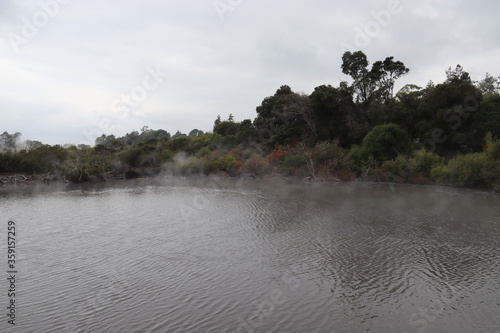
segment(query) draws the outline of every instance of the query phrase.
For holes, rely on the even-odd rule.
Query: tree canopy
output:
[[[368,178],[421,183],[432,182],[464,186],[481,186],[500,188],[500,88],[500,78],[487,73],[483,79],[474,81],[461,65],[445,70],[447,80],[437,84],[431,81],[424,87],[407,83],[395,94],[395,82],[409,72],[405,64],[391,56],[371,63],[362,51],[344,53],[341,59],[341,71],[350,77],[351,82],[343,81],[337,86],[326,84],[319,85],[309,94],[294,91],[289,85],[281,85],[273,95],[264,98],[256,108],[256,118],[236,121],[231,112],[225,121],[218,115],[213,124],[212,133],[193,128],[187,135],[178,130],[173,135],[162,129],[154,130],[147,126],[119,137],[112,134],[103,134],[95,140],[95,146],[49,146],[37,141],[20,141],[21,134],[4,132],[0,136],[0,173],[24,172],[37,174],[51,172],[71,181],[90,181],[121,176],[131,178],[154,174],[167,170],[175,174],[198,174],[223,173],[231,176],[247,174],[257,177],[268,173],[288,176],[331,177],[338,179]]]

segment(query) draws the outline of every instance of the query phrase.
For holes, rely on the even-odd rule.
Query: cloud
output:
[[[374,19],[373,12],[386,11],[391,1],[373,1],[369,3],[358,1],[336,3],[324,0],[304,1],[242,1],[224,14],[224,20],[220,19],[212,1],[168,2],[155,0],[135,1],[68,1],[27,44],[19,45],[19,52],[15,53],[8,38],[8,32],[22,33],[23,18],[30,20],[41,10],[41,3],[60,0],[30,1],[0,3],[0,70],[2,74],[0,85],[0,106],[3,130],[22,132],[25,139],[33,139],[52,144],[85,141],[85,133],[114,129],[122,134],[146,125],[174,132],[178,129],[186,133],[195,128],[210,130],[218,113],[224,118],[231,113],[239,120],[256,117],[255,109],[266,96],[273,94],[280,85],[287,84],[297,91],[312,92],[315,86],[322,84],[338,85],[339,81],[348,79],[340,70],[343,43],[353,43],[357,28],[362,29]],[[401,0],[402,11],[391,19],[363,50],[372,62],[392,55],[406,64],[412,71],[397,84],[413,83],[423,85],[431,79],[437,82],[444,79],[444,70],[459,63],[477,80],[487,72],[495,73],[500,44],[497,34],[500,28],[496,15],[500,10],[500,4],[483,0],[474,2],[458,1],[421,1]],[[170,75],[128,114],[119,116],[112,112],[113,102],[142,82],[148,67],[160,65]],[[111,126],[101,126],[104,118]]]

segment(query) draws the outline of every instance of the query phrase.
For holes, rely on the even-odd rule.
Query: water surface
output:
[[[488,192],[423,186],[345,183],[337,184],[288,184],[280,182],[232,182],[213,180],[194,183],[175,181],[134,182],[95,187],[30,188],[0,191],[0,220],[5,236],[8,219],[18,223],[18,286],[16,332],[390,332],[421,332],[500,333],[500,195]],[[4,314],[0,329],[4,332],[10,329]],[[7,305],[7,298],[2,291],[0,301]],[[7,253],[4,239],[1,252]]]

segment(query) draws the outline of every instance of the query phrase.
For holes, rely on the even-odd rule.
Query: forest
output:
[[[391,57],[371,63],[362,51],[343,53],[341,71],[351,78],[350,82],[341,82],[338,87],[323,85],[316,87],[310,95],[295,92],[287,85],[280,86],[273,95],[266,97],[256,108],[256,118],[236,122],[232,114],[226,119],[217,116],[209,133],[194,128],[189,134],[177,132],[172,135],[164,129],[152,129],[147,126],[120,137],[108,133],[96,138],[94,147],[83,145],[47,145],[37,141],[28,140],[21,142],[21,134],[4,132],[0,137],[0,182],[7,183],[11,175],[20,175],[27,180],[61,180],[74,183],[107,181],[115,179],[130,179],[160,175],[213,175],[256,178],[281,177],[325,181],[347,181],[358,180],[423,184],[432,184],[500,190],[500,78],[487,74],[480,80],[474,81],[461,65],[446,70],[446,81],[436,84],[431,81],[424,87],[409,84],[394,92],[395,82],[410,71],[403,63]]]

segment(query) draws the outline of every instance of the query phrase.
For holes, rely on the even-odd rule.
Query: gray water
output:
[[[415,332],[500,333],[500,195],[488,192],[422,186],[344,183],[338,184],[291,184],[263,181],[238,183],[214,180],[192,184],[179,181],[122,183],[97,187],[24,188],[0,189],[1,260],[5,277],[7,221],[12,220],[17,224],[17,268],[16,327],[7,323],[7,281],[0,285],[1,332],[348,332]]]

